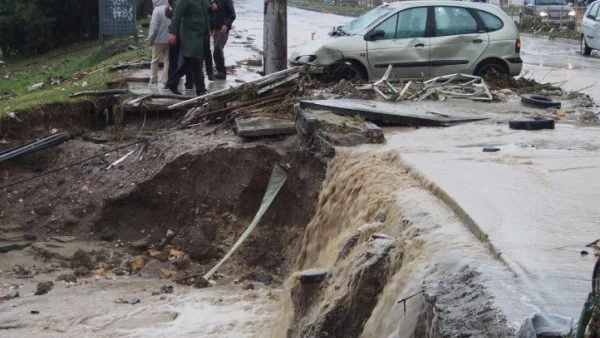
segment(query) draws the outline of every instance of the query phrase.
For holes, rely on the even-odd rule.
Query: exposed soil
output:
[[[284,263],[296,255],[305,226],[311,218],[326,168],[325,162],[302,150],[296,136],[245,143],[228,131],[221,130],[208,136],[208,128],[199,127],[180,131],[163,131],[174,120],[157,120],[149,117],[144,129],[164,129],[149,143],[136,145],[99,157],[87,162],[4,190],[0,197],[0,223],[17,227],[43,238],[67,234],[76,236],[81,240],[106,240],[120,243],[137,241],[149,235],[149,243],[157,245],[169,228],[176,233],[172,246],[189,254],[190,258],[207,267],[222,257],[248,225],[259,207],[274,164],[288,170],[288,179],[255,231],[224,271],[240,276],[258,267],[276,275],[289,271]],[[121,143],[96,144],[81,136],[61,145],[0,164],[0,186],[43,173],[47,171],[109,150],[136,140],[124,136]],[[47,116],[28,122],[29,129],[12,124],[8,128],[12,146],[55,128],[65,130],[91,127],[85,120],[89,110],[82,109],[77,114],[73,105],[67,114],[63,112],[60,125]],[[130,121],[121,135],[133,135],[141,129],[140,121]],[[109,165],[131,150],[135,151],[121,164],[109,169]],[[53,110],[57,107],[46,107],[44,111]]]

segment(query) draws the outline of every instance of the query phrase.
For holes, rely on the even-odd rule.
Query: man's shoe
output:
[[[209,81],[213,81],[215,80],[215,76],[214,73],[210,72],[212,73],[207,73],[207,77]]]
[[[182,93],[178,90],[177,86],[171,84],[167,84],[167,88],[173,93],[177,95],[182,95]]]
[[[197,96],[201,96],[206,94],[208,91],[205,89],[200,89],[202,90],[197,90],[196,93]]]
[[[218,72],[216,75],[216,79],[222,80],[226,80],[226,73]]]

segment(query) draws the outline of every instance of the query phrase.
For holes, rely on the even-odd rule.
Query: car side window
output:
[[[376,27],[375,30],[381,30],[385,32],[385,35],[382,37],[380,37],[376,40],[383,40],[394,39],[396,34],[397,24],[398,18],[398,14],[396,14],[387,19]]]
[[[594,3],[587,15],[587,18],[594,20],[596,19],[598,12],[598,8],[599,10],[600,6],[598,3]]]
[[[483,22],[488,32],[499,30],[504,27],[502,26],[504,25],[502,20],[496,16],[492,14],[482,10],[477,10],[478,15],[479,15]]]
[[[445,36],[477,33],[477,22],[475,19],[467,9],[459,7],[451,7],[442,6],[438,7],[435,7],[435,36]]]
[[[413,8],[405,10],[399,13],[398,24],[396,34],[396,39],[424,37],[426,33],[426,29],[427,17],[428,12],[426,7],[421,7],[419,8]]]

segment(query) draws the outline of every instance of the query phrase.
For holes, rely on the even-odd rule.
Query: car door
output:
[[[596,2],[590,8],[583,17],[582,22],[581,30],[585,37],[586,42],[589,47],[596,49],[600,49],[600,25],[597,20],[600,8],[600,4]]]
[[[386,34],[373,41],[367,41],[367,55],[372,74],[376,78],[382,77],[390,64],[394,67],[392,73],[396,77],[404,79],[420,79],[429,77],[429,39],[426,32],[428,13],[427,7],[415,7],[400,11],[387,19],[374,28],[371,32],[382,31]]]
[[[430,58],[430,73],[432,77],[456,73],[464,73],[471,74],[479,58],[485,51],[489,43],[489,36],[482,24],[473,15],[469,9],[463,7],[441,6],[436,6],[433,11],[434,15],[434,23],[433,36],[431,37]]]

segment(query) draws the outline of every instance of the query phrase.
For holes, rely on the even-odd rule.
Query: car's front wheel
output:
[[[508,75],[508,70],[503,64],[498,61],[491,60],[483,63],[479,66],[477,68],[474,75],[479,76],[485,78],[489,77],[493,77],[501,75]]]
[[[588,46],[584,36],[582,33],[581,38],[581,54],[585,56],[587,56],[591,55],[591,53],[592,49]]]

